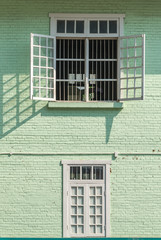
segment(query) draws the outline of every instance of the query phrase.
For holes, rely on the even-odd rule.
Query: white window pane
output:
[[[76,205],[77,203],[77,197],[72,197],[71,199],[72,205]]]
[[[95,216],[90,216],[90,224],[95,224]]]
[[[77,233],[77,226],[72,225],[71,228],[73,234],[76,233]]]
[[[102,226],[96,226],[96,233],[102,233]]]
[[[78,216],[78,224],[83,224],[84,222],[84,217],[82,216]]]
[[[90,203],[91,205],[95,205],[95,197],[90,197]]]
[[[102,187],[97,187],[96,190],[96,194],[98,195],[102,195]]]
[[[90,214],[95,214],[95,207],[94,206],[90,206]]]
[[[101,205],[102,203],[102,197],[97,197],[96,199],[96,203],[97,205]]]
[[[83,208],[84,207],[79,206],[78,209],[78,214],[83,214],[84,213]]]
[[[83,197],[78,197],[78,205],[83,205],[84,202]]]
[[[95,233],[95,226],[91,225],[90,228],[90,233]]]
[[[77,187],[73,187],[71,188],[72,192],[72,195],[77,195]]]
[[[84,191],[83,187],[78,187],[78,195],[84,195]]]
[[[96,214],[102,214],[102,207],[96,207]]]
[[[79,225],[78,228],[78,233],[84,233],[84,227]]]
[[[95,195],[95,187],[90,187],[90,195]]]
[[[77,207],[72,206],[71,209],[71,213],[73,214],[77,214]]]
[[[96,223],[98,224],[102,224],[102,216],[97,216],[96,219]]]

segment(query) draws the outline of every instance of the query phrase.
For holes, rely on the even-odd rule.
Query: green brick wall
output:
[[[107,152],[161,152],[161,146],[161,64],[161,13],[161,0],[148,1],[142,0],[129,1],[125,0],[101,0],[97,1],[87,0],[44,0],[0,0],[0,139],[0,153],[5,152]],[[52,109],[47,107],[47,102],[33,101],[29,100],[30,58],[30,33],[49,34],[49,13],[100,13],[125,14],[125,35],[146,34],[146,70],[145,101],[131,101],[124,103],[123,110],[111,109]],[[80,156],[20,155],[0,155],[0,237],[62,237],[62,168],[59,162],[64,159],[82,160],[107,159],[112,160],[111,185],[111,237],[122,237],[161,236],[161,190],[160,186],[161,178],[161,156],[144,155],[121,155],[116,159],[111,155],[96,156],[84,155]]]

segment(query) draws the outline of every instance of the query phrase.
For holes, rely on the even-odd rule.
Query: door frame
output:
[[[63,166],[63,237],[70,237],[68,226],[68,200],[67,202],[68,194],[68,176],[70,176],[69,171],[70,170],[69,166],[72,165],[104,165],[105,167],[105,195],[106,193],[105,200],[105,237],[110,237],[110,169],[111,161],[107,160],[65,160],[61,161],[61,163]]]

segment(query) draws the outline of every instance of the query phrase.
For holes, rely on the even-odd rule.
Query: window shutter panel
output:
[[[144,35],[140,35],[121,37],[119,39],[119,45],[120,49],[119,56],[119,68],[118,66],[119,71],[118,82],[118,100],[124,101],[127,100],[143,100],[144,98],[144,86],[145,64],[145,35],[143,34]]]
[[[56,41],[55,37],[43,35],[35,34],[31,34],[31,74],[30,98],[36,100],[40,100],[55,101],[56,99],[56,46]]]

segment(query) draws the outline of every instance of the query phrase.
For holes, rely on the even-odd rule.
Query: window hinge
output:
[[[67,226],[67,231],[68,229],[68,224]]]
[[[67,192],[67,197],[68,195],[68,190]]]

